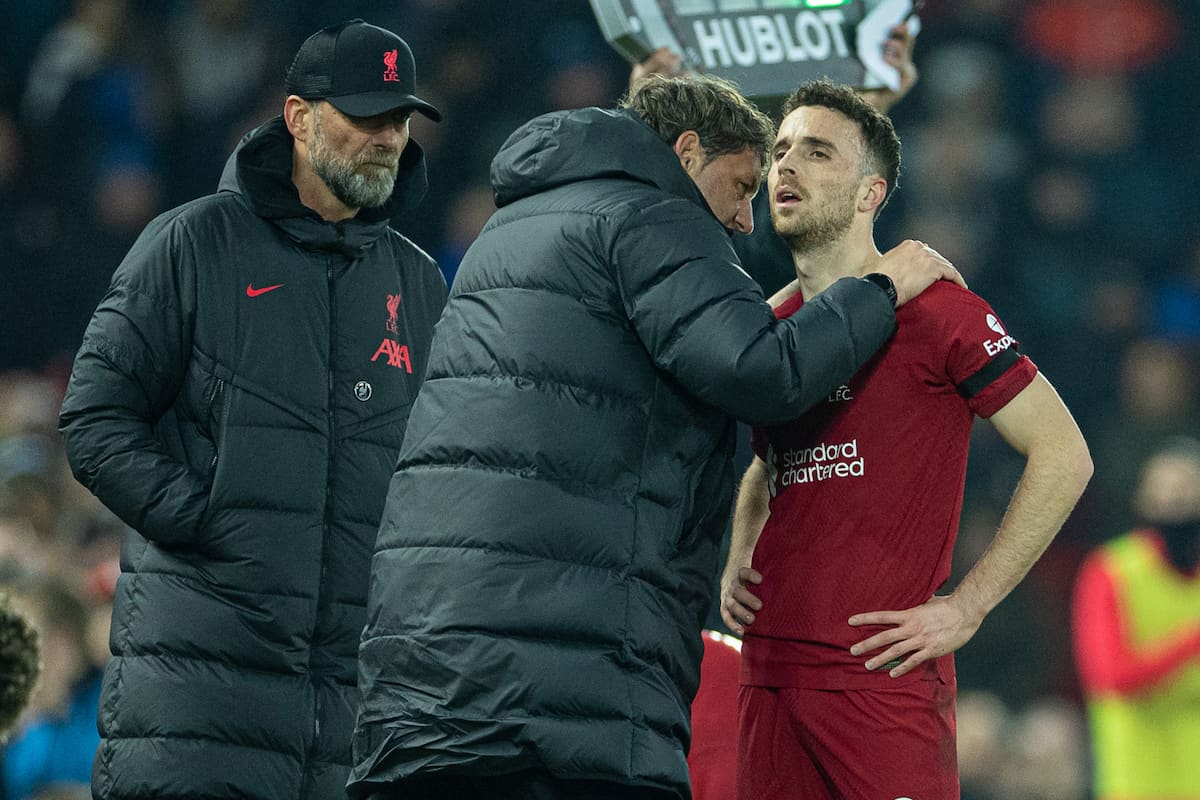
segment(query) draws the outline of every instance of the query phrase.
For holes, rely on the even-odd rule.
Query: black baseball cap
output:
[[[340,111],[352,116],[373,116],[401,108],[415,109],[435,121],[441,121],[442,115],[435,107],[415,95],[415,63],[411,50],[404,40],[392,32],[356,19],[323,28],[313,34],[301,45],[288,71],[285,84],[287,92],[306,99],[324,99]]]

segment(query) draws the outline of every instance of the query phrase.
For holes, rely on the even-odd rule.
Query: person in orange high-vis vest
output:
[[[1143,468],[1135,502],[1146,525],[1098,547],[1085,559],[1076,581],[1073,604],[1073,631],[1076,660],[1087,704],[1092,740],[1095,797],[1099,800],[1184,800],[1200,798],[1200,442],[1181,438],[1154,454]]]

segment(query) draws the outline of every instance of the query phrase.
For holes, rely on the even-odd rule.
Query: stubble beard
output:
[[[364,153],[348,158],[343,157],[328,145],[322,125],[318,123],[314,128],[309,148],[309,162],[312,168],[339,201],[351,208],[376,208],[382,206],[391,198],[397,178],[399,155],[379,153]]]
[[[826,248],[843,237],[850,230],[856,213],[854,196],[848,193],[844,198],[817,209],[810,214],[791,218],[779,218],[773,213],[773,223],[777,232],[788,244],[794,253],[802,253]]]

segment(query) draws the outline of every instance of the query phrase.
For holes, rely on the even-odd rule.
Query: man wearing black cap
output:
[[[114,603],[111,650],[99,711],[100,745],[92,782],[95,797],[324,798],[343,796],[350,760],[358,639],[364,625],[369,560],[392,468],[426,364],[433,327],[447,297],[446,283],[432,259],[388,224],[420,200],[427,186],[422,150],[409,140],[408,119],[415,110],[439,121],[439,111],[416,95],[414,61],[406,42],[389,31],[355,20],[318,31],[303,44],[289,69],[283,114],[247,135],[230,158],[217,193],[169,211],[152,222],[120,265],[84,336],[59,420],[74,475],[130,526]]]

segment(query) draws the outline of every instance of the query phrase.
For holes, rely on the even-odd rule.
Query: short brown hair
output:
[[[872,106],[851,87],[826,80],[815,80],[800,84],[787,99],[782,110],[784,117],[800,107],[821,106],[839,113],[858,125],[864,144],[864,174],[880,174],[887,182],[887,193],[876,214],[885,206],[897,187],[901,166],[901,144],[890,119]]]
[[[673,144],[684,131],[695,130],[708,159],[749,149],[758,153],[761,167],[766,167],[775,132],[773,122],[741,95],[734,82],[708,75],[690,75],[675,77],[652,74],[637,81],[621,101],[619,106],[635,111],[667,144]]]

